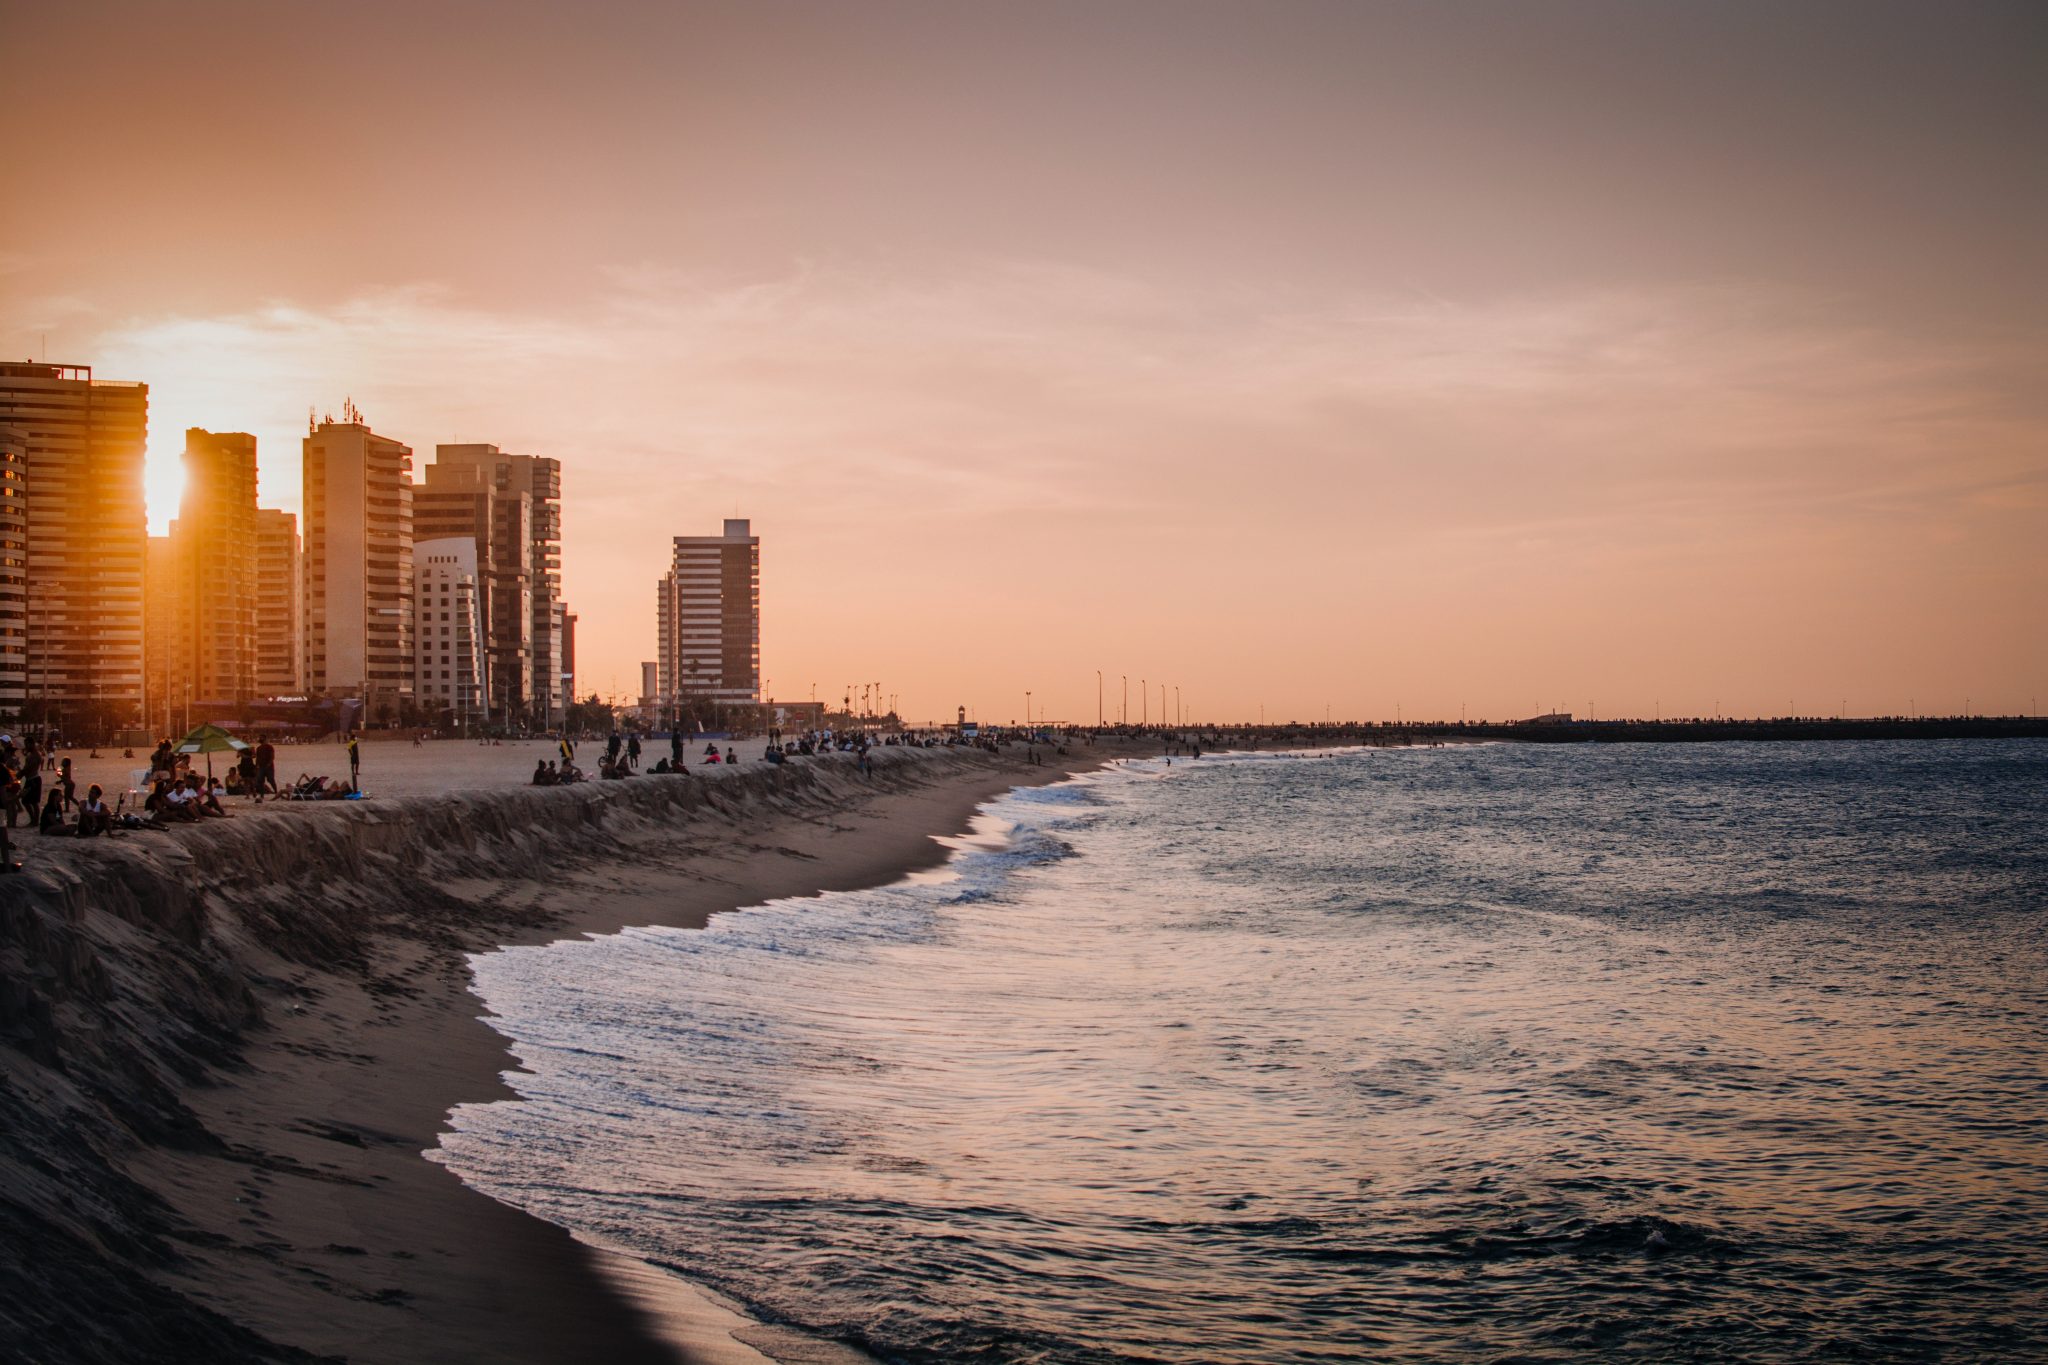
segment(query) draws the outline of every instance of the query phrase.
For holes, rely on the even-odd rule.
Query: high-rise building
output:
[[[147,536],[145,553],[144,648],[145,673],[143,691],[146,703],[142,726],[156,738],[180,735],[190,727],[179,724],[188,715],[191,696],[178,669],[180,600],[178,558],[173,535]]]
[[[415,702],[437,718],[442,715],[463,730],[484,720],[485,672],[476,541],[469,535],[415,541]]]
[[[0,428],[0,716],[18,717],[27,699],[26,486],[27,438],[11,428]]]
[[[425,482],[414,488],[415,538],[469,537],[475,544],[480,584],[480,615],[487,658],[485,670],[490,716],[500,721],[512,721],[546,709],[533,707],[534,677],[532,584],[530,555],[532,500],[527,492],[498,488],[493,467],[438,461],[424,470]]]
[[[567,610],[566,604],[556,601],[555,650],[557,672],[553,683],[560,716],[565,717],[569,707],[574,704],[574,654],[572,634],[575,616]]]
[[[256,515],[256,634],[255,685],[259,696],[296,696],[304,690],[303,665],[303,567],[297,516],[280,510],[259,508]]]
[[[576,630],[578,619],[576,613],[565,610],[562,615],[562,696],[564,700],[564,712],[575,703],[574,692],[576,668]]]
[[[561,680],[565,672],[562,647],[563,613],[560,584],[561,486],[560,460],[549,457],[506,454],[491,444],[446,444],[437,446],[435,467],[477,469],[499,495],[526,495],[529,501],[525,548],[529,620],[522,697],[530,724],[543,729],[558,726],[562,719]],[[504,654],[497,644],[509,627],[497,613],[499,593],[494,585],[491,622],[494,661],[503,662]]]
[[[183,456],[184,483],[179,516],[172,527],[176,624],[170,667],[172,688],[194,698],[239,704],[256,695],[258,565],[257,558],[257,470],[255,437],[242,433],[216,433],[188,428]]]
[[[147,534],[143,481],[148,409],[147,385],[94,379],[90,366],[0,363],[0,425],[19,433],[23,447],[27,574],[34,588],[26,600],[28,709],[60,722],[91,713],[89,724],[130,725],[140,716],[143,678],[143,576]]]
[[[413,555],[411,449],[372,432],[351,404],[340,423],[329,419],[313,428],[304,442],[304,668],[307,689],[327,695],[361,697],[368,717],[381,720],[394,715],[412,695],[415,665],[411,646]]]
[[[746,519],[726,519],[722,535],[674,537],[671,570],[660,580],[658,598],[658,682],[663,702],[754,703],[760,701],[759,542]]]

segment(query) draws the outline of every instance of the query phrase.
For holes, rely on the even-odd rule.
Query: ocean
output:
[[[477,956],[475,982],[519,1058],[518,1099],[458,1108],[438,1157],[488,1194],[720,1291],[762,1318],[899,1361],[1220,1362],[1582,1358],[1607,1352],[1694,1359],[2043,1358],[2048,1338],[2048,742],[1449,747],[1143,761],[998,800],[944,868],[886,888],[762,906],[717,918],[706,931],[653,929]]]

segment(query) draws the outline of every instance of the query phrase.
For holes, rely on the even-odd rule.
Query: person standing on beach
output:
[[[348,736],[346,744],[350,770],[350,785],[352,790],[360,792],[359,777],[360,764],[359,741],[355,733],[351,732]]]
[[[27,743],[22,766],[22,801],[32,824],[37,817],[43,793],[42,756],[37,742],[32,739]]]
[[[266,733],[260,735],[255,751],[255,758],[257,773],[257,792],[259,796],[265,793],[273,795],[278,794],[275,778],[275,751]]]
[[[684,766],[683,751],[683,742],[679,721],[672,729],[670,739],[670,764],[671,770],[679,770]]]

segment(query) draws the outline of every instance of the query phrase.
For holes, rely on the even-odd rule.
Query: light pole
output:
[[[1122,699],[1120,705],[1120,726],[1127,726],[1128,720],[1128,675],[1121,675],[1122,687]]]
[[[1146,680],[1141,677],[1141,729],[1146,727],[1149,721],[1149,691]]]
[[[1028,688],[1026,692],[1027,703],[1025,714],[1026,725],[1027,731],[1032,727],[1032,692]]]
[[[1103,713],[1103,677],[1102,672],[1099,668],[1097,672],[1098,684],[1098,729],[1102,727]]]

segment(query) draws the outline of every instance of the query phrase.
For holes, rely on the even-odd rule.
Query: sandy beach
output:
[[[519,786],[543,746],[448,743],[364,745],[365,803],[235,805],[235,820],[112,841],[16,839],[28,872],[6,886],[8,953],[64,940],[78,961],[0,1014],[10,1033],[31,1035],[21,1054],[6,1050],[8,1118],[61,1110],[70,1124],[102,1123],[90,1145],[110,1170],[87,1169],[64,1131],[11,1130],[3,1185],[28,1234],[64,1251],[27,1270],[53,1297],[9,1310],[0,1343],[22,1359],[344,1359],[369,1362],[738,1360],[759,1358],[737,1338],[756,1330],[643,1267],[617,1265],[558,1229],[476,1194],[426,1157],[451,1105],[500,1096],[509,1056],[468,988],[467,953],[642,925],[700,926],[714,913],[767,900],[885,883],[946,856],[935,837],[965,831],[977,805],[1016,785],[1054,780],[1114,755],[1086,747],[1029,767],[1020,752],[878,750],[875,777],[861,779],[847,755],[551,790]],[[108,1301],[147,1321],[96,1320],[57,1298],[104,1271],[72,1260],[95,1253],[138,1270]]]

